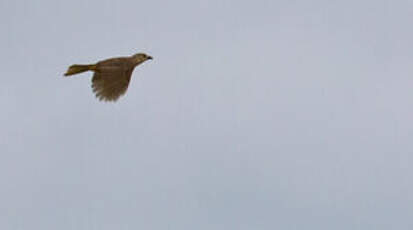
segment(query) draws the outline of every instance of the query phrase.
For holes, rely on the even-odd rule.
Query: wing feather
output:
[[[126,70],[103,71],[96,71],[92,79],[92,89],[96,96],[99,100],[108,101],[116,101],[118,98],[126,93],[131,77],[133,69],[124,71]]]

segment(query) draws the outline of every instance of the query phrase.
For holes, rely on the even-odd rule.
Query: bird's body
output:
[[[122,57],[112,58],[100,61],[95,64],[87,65],[74,65],[70,66],[68,70],[65,74],[65,76],[69,76],[87,71],[93,71],[94,73],[92,80],[92,88],[96,96],[99,100],[110,101],[115,101],[126,92],[129,84],[132,73],[135,67],[139,65],[147,60],[152,59],[152,57],[142,53],[139,53],[129,57]]]

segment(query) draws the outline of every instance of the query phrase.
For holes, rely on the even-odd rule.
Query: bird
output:
[[[88,71],[94,72],[92,79],[92,89],[96,97],[101,101],[116,102],[121,96],[125,94],[128,88],[132,73],[135,67],[143,63],[148,60],[152,60],[152,57],[144,53],[137,53],[133,55],[125,57],[116,57],[107,59],[100,61],[95,64],[75,64],[70,66],[64,76],[67,77]]]

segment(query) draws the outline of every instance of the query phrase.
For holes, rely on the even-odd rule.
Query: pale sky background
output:
[[[188,0],[162,1],[60,1],[50,0],[38,1],[0,0],[1,33],[0,42],[1,83],[0,88],[0,230],[239,230],[312,229],[317,230],[382,229],[413,230],[413,1],[401,0],[294,1]],[[75,63],[92,63],[108,57],[129,55],[143,50],[155,58],[134,70],[128,93],[116,103],[98,102],[91,91],[91,72],[66,79],[62,77],[68,66]]]

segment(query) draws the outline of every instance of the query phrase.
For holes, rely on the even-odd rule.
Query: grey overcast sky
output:
[[[1,0],[0,75],[0,229],[9,230],[240,230],[309,229],[313,230],[388,229],[413,230],[413,30],[413,1],[401,0],[331,0],[267,0],[247,1],[239,0],[111,1]],[[61,77],[68,66],[75,63],[92,63],[108,57],[129,55],[143,51],[155,58],[134,70],[128,93],[116,103],[102,103],[95,99],[90,87],[91,73],[66,78]]]

